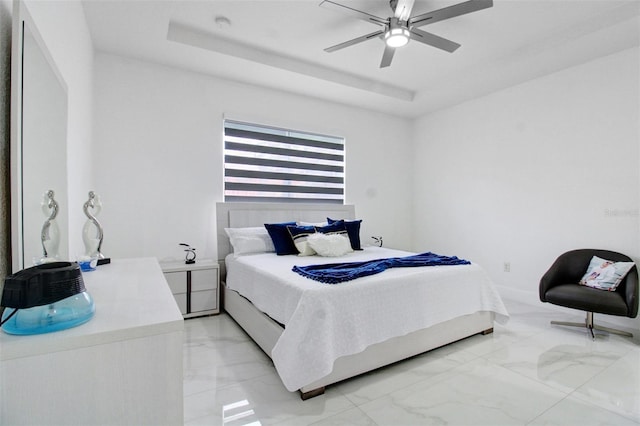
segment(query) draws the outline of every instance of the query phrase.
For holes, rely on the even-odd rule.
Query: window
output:
[[[224,160],[225,164],[224,193],[225,201],[311,202],[335,203],[344,204],[344,142],[343,138],[282,129],[235,121],[224,120]]]

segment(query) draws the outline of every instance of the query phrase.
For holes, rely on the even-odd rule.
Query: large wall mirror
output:
[[[50,261],[56,253],[61,260],[68,260],[67,131],[67,88],[43,39],[23,2],[14,2],[12,61],[12,130],[11,139],[12,267],[14,272],[41,262],[47,255]],[[59,242],[57,248],[52,248],[57,237]],[[52,190],[54,203],[49,197]],[[53,221],[47,221],[54,215]]]

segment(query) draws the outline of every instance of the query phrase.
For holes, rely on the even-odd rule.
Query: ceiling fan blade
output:
[[[320,6],[340,12],[349,14],[351,16],[361,20],[375,24],[384,26],[388,24],[388,19],[378,17],[362,11],[346,6],[340,4],[329,0],[323,0]]]
[[[454,42],[431,33],[426,32],[415,28],[410,29],[410,36],[411,40],[414,40],[428,45],[451,53],[457,49],[462,45]]]
[[[438,10],[415,16],[409,19],[408,23],[410,27],[417,27],[429,24],[477,11],[488,8],[493,6],[493,0],[470,0],[465,2],[443,8]]]
[[[415,0],[396,0],[397,2],[394,12],[394,17],[401,21],[407,22],[411,15]]]
[[[387,46],[385,43],[385,48],[382,59],[380,64],[380,68],[384,68],[390,66],[392,60],[395,52],[395,48],[393,47]]]
[[[332,52],[354,45],[377,37],[383,34],[385,30],[379,30],[372,33],[358,37],[354,39],[323,49],[327,52]]]

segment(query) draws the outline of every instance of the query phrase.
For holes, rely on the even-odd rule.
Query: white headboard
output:
[[[325,222],[328,217],[339,219],[355,219],[355,207],[351,205],[331,204],[274,203],[258,202],[253,203],[247,202],[216,203],[217,224],[218,258],[221,264],[225,263],[224,259],[232,250],[229,239],[223,228],[233,228],[262,226],[266,223],[273,223],[289,221],[314,222]]]

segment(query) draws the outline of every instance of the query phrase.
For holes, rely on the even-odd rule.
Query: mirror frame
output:
[[[24,256],[24,220],[23,207],[24,203],[23,182],[23,97],[22,89],[23,83],[23,58],[24,28],[28,25],[31,35],[35,40],[46,60],[68,99],[68,88],[47,46],[27,8],[22,0],[13,0],[12,45],[11,70],[11,106],[10,157],[11,215],[11,256],[12,272],[14,273],[26,267]],[[61,239],[61,244],[68,244],[68,235],[62,234]],[[66,115],[65,127],[68,127],[68,115]],[[69,207],[63,204],[62,209]],[[67,173],[65,169],[65,181]]]

